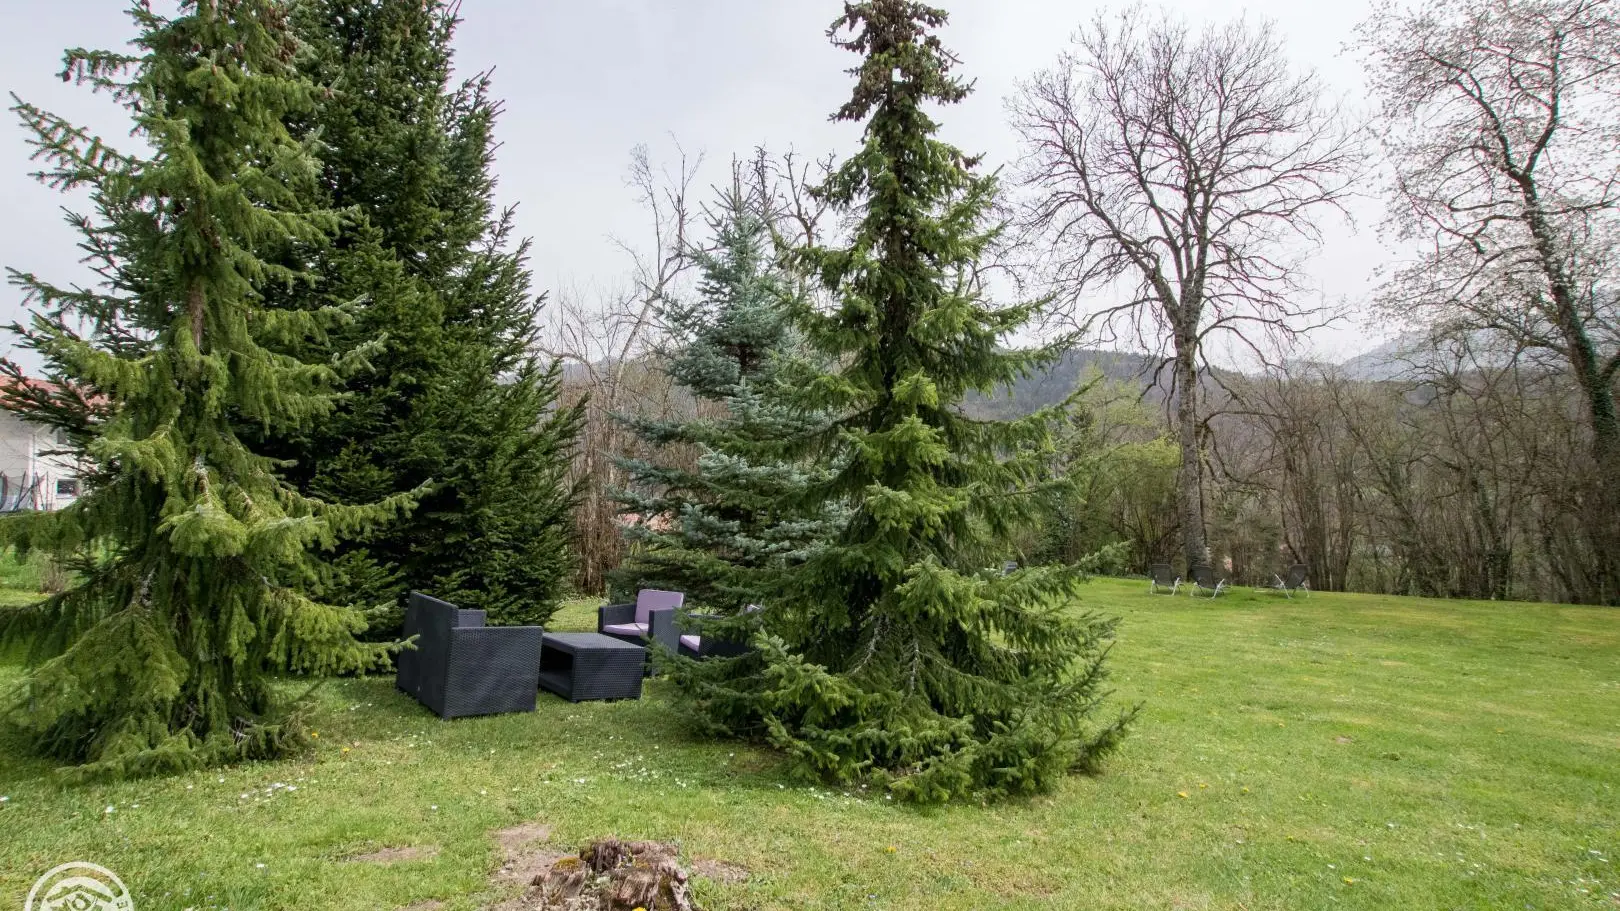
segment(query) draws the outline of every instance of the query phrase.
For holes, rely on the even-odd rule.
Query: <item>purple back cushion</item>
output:
[[[649,613],[654,610],[666,608],[679,608],[684,600],[684,594],[679,592],[644,589],[638,593],[635,611],[635,623],[649,623]]]

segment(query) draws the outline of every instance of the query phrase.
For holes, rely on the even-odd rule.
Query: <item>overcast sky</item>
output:
[[[533,237],[536,280],[540,289],[602,289],[620,282],[627,269],[612,237],[636,243],[649,229],[624,181],[630,149],[647,143],[656,161],[674,161],[674,141],[708,160],[704,180],[717,179],[731,156],[761,144],[811,155],[848,150],[858,138],[854,127],[827,121],[850,91],[844,71],[856,58],[829,45],[823,32],[842,7],[836,0],[464,0],[456,60],[463,73],[494,67],[496,92],[506,103],[498,168],[502,201],[517,204],[521,233]],[[1077,26],[1104,6],[1079,0],[941,0],[953,17],[942,38],[963,59],[962,73],[978,82],[974,96],[941,115],[947,138],[997,165],[1011,161],[1018,149],[1003,108],[1018,80],[1053,62]],[[107,101],[56,80],[63,47],[121,47],[131,31],[122,0],[0,0],[7,28],[0,38],[0,86],[118,139],[128,126]],[[74,234],[60,219],[61,196],[29,180],[24,132],[9,122],[0,127],[0,264],[66,282],[80,275]],[[1370,4],[1365,0],[1324,3],[1174,0],[1166,5],[1196,22],[1242,17],[1274,20],[1298,66],[1315,67],[1331,90],[1357,105],[1364,99],[1359,63],[1341,47]],[[1368,293],[1375,269],[1392,255],[1377,240],[1380,206],[1371,200],[1355,207],[1359,229],[1335,225],[1311,269],[1324,298],[1355,303]],[[1378,341],[1377,327],[1351,324],[1313,336],[1315,351],[1332,357],[1356,353]],[[0,319],[8,323],[23,312],[16,289],[0,289]]]

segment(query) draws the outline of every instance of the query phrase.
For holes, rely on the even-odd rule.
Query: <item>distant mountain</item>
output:
[[[1422,362],[1426,340],[1420,336],[1405,335],[1388,341],[1370,350],[1342,362],[1339,367],[1343,374],[1350,379],[1366,381],[1381,381],[1411,378],[1417,365]]]
[[[1416,380],[1439,372],[1477,367],[1501,367],[1511,362],[1515,355],[1509,340],[1500,333],[1478,330],[1468,334],[1465,340],[1444,340],[1438,343],[1421,334],[1405,334],[1340,363],[1339,369],[1347,378],[1364,381]]]
[[[988,396],[971,394],[964,400],[963,410],[972,417],[1004,419],[1019,417],[1060,402],[1097,372],[1107,380],[1141,388],[1143,402],[1157,406],[1172,398],[1170,391],[1172,380],[1169,368],[1159,371],[1162,358],[1146,354],[1095,349],[1075,349],[1066,353],[1046,368],[1018,381],[1005,391]],[[1234,377],[1235,373],[1218,369],[1203,375],[1202,388],[1207,401],[1224,400],[1225,394],[1217,380],[1223,377]]]
[[[1004,391],[988,396],[970,394],[963,404],[964,413],[982,419],[1008,419],[1023,416],[1063,400],[1096,371],[1108,379],[1142,386],[1146,391],[1146,401],[1161,402],[1165,400],[1170,381],[1168,370],[1159,379],[1159,385],[1154,385],[1154,373],[1160,362],[1158,358],[1135,353],[1088,349],[1076,349],[1066,353],[1046,368],[1023,378]]]
[[[1171,378],[1168,368],[1155,377],[1161,359],[1145,354],[1094,349],[1077,349],[1067,352],[1047,367],[1017,381],[1008,388],[988,396],[970,393],[963,402],[963,411],[971,417],[982,419],[1008,419],[1025,416],[1041,408],[1060,403],[1097,371],[1106,379],[1143,389],[1143,401],[1153,405],[1163,404],[1169,397]],[[588,383],[588,370],[577,364],[566,364],[563,371],[565,384],[583,386]],[[1206,379],[1206,392],[1216,392],[1215,384]]]

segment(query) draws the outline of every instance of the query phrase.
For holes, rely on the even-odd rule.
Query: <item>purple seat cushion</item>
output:
[[[645,589],[638,592],[635,610],[635,623],[646,625],[649,621],[649,613],[654,610],[669,608],[678,608],[682,606],[684,599],[684,593],[659,590]]]
[[[645,623],[627,623],[625,624],[611,624],[603,626],[602,632],[609,635],[646,636],[649,626]]]
[[[701,639],[698,635],[680,635],[679,640],[681,645],[694,652],[700,651]]]

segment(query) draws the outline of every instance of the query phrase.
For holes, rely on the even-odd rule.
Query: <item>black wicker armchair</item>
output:
[[[477,715],[531,711],[535,708],[543,631],[540,627],[484,627],[485,611],[463,610],[448,602],[414,592],[409,596],[404,633],[407,638],[415,637],[414,649],[408,647],[398,655],[396,686],[445,719]]]
[[[679,646],[675,618],[676,611],[684,601],[683,593],[648,589],[639,591],[636,603],[630,604],[607,604],[598,609],[598,633],[643,646],[655,641],[674,652]]]

